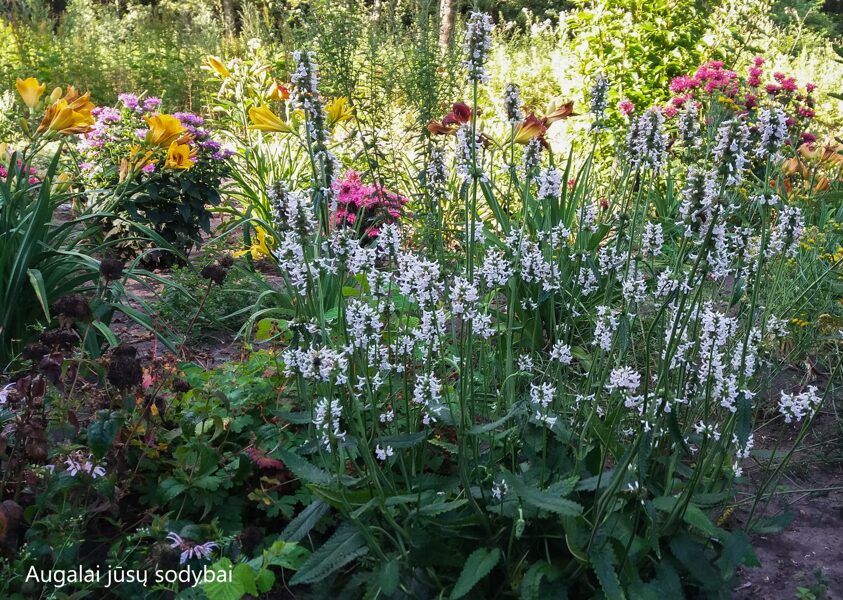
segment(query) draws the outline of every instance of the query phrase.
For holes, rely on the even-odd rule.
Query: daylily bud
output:
[[[813,187],[813,192],[819,192],[828,190],[830,186],[830,183],[828,179],[825,175],[820,175],[817,179]]]

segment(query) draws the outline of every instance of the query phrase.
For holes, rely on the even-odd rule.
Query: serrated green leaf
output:
[[[795,513],[788,511],[769,517],[762,517],[753,522],[750,528],[753,533],[766,534],[779,533],[791,523],[795,517]]]
[[[255,582],[258,593],[263,594],[272,590],[276,579],[275,575],[270,569],[261,569],[255,578]]]
[[[749,537],[742,531],[732,531],[726,538],[723,545],[720,556],[714,563],[720,568],[724,580],[730,580],[733,576],[738,566],[744,563],[745,558],[751,549]]]
[[[599,581],[604,594],[609,600],[625,600],[625,595],[621,589],[619,580],[614,567],[615,560],[613,552],[608,544],[604,544],[600,548],[592,549],[590,556],[593,570]]]
[[[478,548],[469,556],[457,581],[450,595],[450,600],[456,600],[468,594],[475,585],[489,574],[499,561],[501,554],[500,549],[496,548],[492,549],[482,548]]]
[[[386,596],[390,596],[395,593],[398,588],[400,581],[400,562],[396,559],[391,559],[382,566],[378,571],[377,582],[381,590]]]
[[[315,551],[291,580],[291,585],[299,585],[316,583],[356,559],[368,553],[369,549],[362,535],[354,524],[345,521],[320,548]]]
[[[308,482],[325,485],[333,482],[334,478],[331,474],[314,465],[304,458],[288,450],[282,448],[277,451],[281,459],[285,464],[295,475]]]
[[[705,589],[715,589],[720,586],[721,580],[720,575],[705,556],[705,546],[687,535],[680,535],[675,537],[670,541],[669,546],[673,555]]]
[[[520,477],[515,477],[511,479],[513,490],[516,494],[523,502],[536,508],[564,516],[576,516],[582,513],[582,506],[572,501],[539,489],[526,483]]]
[[[718,537],[722,534],[722,530],[716,527],[700,508],[692,503],[688,503],[682,516],[684,522],[698,529],[712,537]],[[671,513],[682,499],[672,496],[662,496],[652,499],[653,506],[657,509],[667,513]]]
[[[329,506],[320,500],[315,500],[290,521],[281,534],[282,539],[289,542],[297,542],[304,538],[312,529],[315,525],[329,510]]]
[[[421,431],[413,433],[405,434],[394,436],[387,436],[376,439],[376,443],[384,447],[390,446],[394,449],[404,449],[414,447],[423,443],[429,435],[429,431]]]
[[[544,600],[542,593],[542,582],[545,578],[549,581],[552,582],[558,579],[560,575],[559,570],[548,562],[542,560],[534,563],[530,566],[522,578],[519,590],[521,600]],[[560,595],[557,590],[556,595]]]

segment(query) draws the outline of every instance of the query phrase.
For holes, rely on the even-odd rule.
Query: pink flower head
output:
[[[817,85],[811,82],[808,82],[805,87],[806,87],[806,92],[810,94],[816,89]]]
[[[760,56],[756,56],[753,60],[754,66],[757,67],[761,67],[764,63],[765,65],[765,60],[764,58]]]
[[[809,132],[805,132],[801,134],[801,141],[804,143],[812,144],[813,143],[817,140],[817,136]]]
[[[635,108],[634,104],[628,98],[624,98],[618,102],[617,108],[622,115],[627,116],[634,112]]]
[[[765,87],[765,91],[770,95],[776,95],[781,91],[781,87],[779,85],[770,83],[772,84],[767,84]]]
[[[752,87],[759,87],[761,84],[761,76],[763,72],[763,69],[759,67],[751,67],[749,70],[749,76],[747,82],[748,85]]]
[[[685,75],[682,76],[674,77],[669,84],[669,90],[676,94],[680,94],[686,91],[696,89],[700,84],[700,80],[696,77],[692,77]]]
[[[685,104],[691,97],[690,95],[683,95],[679,96],[676,96],[671,99],[670,102],[671,105],[677,108],[682,108]]]

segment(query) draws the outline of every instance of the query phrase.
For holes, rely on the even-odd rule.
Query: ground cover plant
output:
[[[433,7],[381,6],[369,25],[346,7],[332,12],[317,4],[279,24],[269,11],[240,24],[256,37],[197,57],[187,72],[205,77],[190,112],[154,95],[116,89],[101,101],[66,84],[50,94],[43,77],[16,77],[0,157],[0,311],[0,573],[3,598],[610,598],[729,598],[760,559],[754,548],[759,535],[774,536],[791,524],[794,513],[775,509],[793,463],[808,449],[839,400],[843,237],[843,152],[831,90],[784,68],[779,58],[710,51],[689,41],[706,29],[707,16],[687,3],[687,29],[675,24],[653,36],[663,6],[636,18],[637,5],[623,2],[604,13],[579,4],[564,20],[581,44],[572,70],[584,89],[566,96],[534,84],[537,74],[502,65],[529,56],[528,39],[552,49],[563,29],[540,25],[470,9],[449,33]],[[837,584],[821,571],[787,596],[820,597]],[[394,49],[413,57],[392,72],[377,67]],[[633,20],[633,32],[599,25],[614,14]],[[676,49],[661,70],[653,62],[665,46]],[[640,66],[640,73],[620,68],[614,55]],[[216,335],[227,347],[207,350]]]

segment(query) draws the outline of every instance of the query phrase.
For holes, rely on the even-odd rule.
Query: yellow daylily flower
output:
[[[249,110],[249,116],[252,124],[249,129],[258,130],[268,132],[286,133],[292,131],[290,127],[267,107],[262,106],[258,107],[251,107]]]
[[[195,163],[193,159],[195,156],[191,154],[191,147],[187,144],[179,144],[178,141],[173,141],[169,146],[167,159],[165,163],[166,168],[185,170],[191,168]]]
[[[348,105],[348,97],[340,97],[332,100],[327,104],[325,108],[328,118],[330,127],[334,127],[337,124],[352,118],[354,109]]]
[[[216,72],[220,77],[224,79],[230,76],[230,72],[221,59],[215,56],[209,55],[206,59],[207,65]]]
[[[256,225],[255,234],[255,238],[252,239],[252,245],[247,249],[235,252],[233,255],[236,257],[244,256],[250,254],[253,260],[259,260],[260,258],[272,256],[272,252],[269,246],[272,239],[262,227]]]
[[[176,118],[167,114],[160,114],[155,116],[145,118],[149,128],[145,140],[148,144],[163,147],[169,147],[173,142],[184,134],[185,130],[180,121]]]
[[[90,100],[90,93],[88,92],[81,96],[76,89],[70,86],[64,96],[55,102],[47,109],[37,130],[38,134],[50,130],[66,135],[88,132],[96,120],[90,112],[96,107]]]
[[[46,90],[46,84],[39,83],[35,77],[30,77],[24,80],[17,78],[15,86],[25,105],[31,109],[35,107],[38,103]]]

